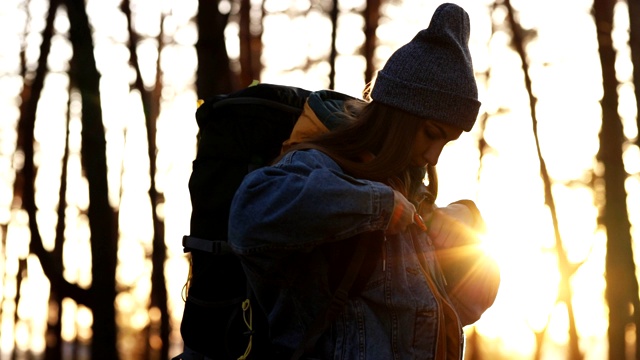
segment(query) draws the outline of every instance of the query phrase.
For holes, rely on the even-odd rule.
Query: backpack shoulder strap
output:
[[[210,240],[199,238],[194,236],[185,235],[183,238],[182,243],[184,250],[184,252],[188,252],[192,250],[198,250],[213,254],[214,255],[232,255],[233,253],[229,245],[226,240]]]

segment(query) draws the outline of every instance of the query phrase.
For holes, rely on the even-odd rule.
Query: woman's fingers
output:
[[[428,233],[434,243],[435,246],[439,248],[448,248],[463,245],[471,242],[475,238],[470,228],[465,224],[456,218],[450,215],[445,211],[438,209],[433,213],[428,231]]]
[[[410,202],[398,191],[394,190],[394,207],[390,222],[387,227],[386,232],[388,234],[396,234],[405,230],[410,224],[414,223],[414,217],[416,213],[415,206]]]

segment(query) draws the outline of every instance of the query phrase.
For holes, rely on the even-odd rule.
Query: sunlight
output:
[[[596,245],[593,250],[592,254],[582,266],[578,270],[572,279],[573,303],[574,309],[576,316],[576,324],[581,337],[593,338],[595,337],[599,338],[606,337],[606,333],[608,324],[608,311],[604,301],[604,291],[606,285],[604,275],[604,265],[605,261],[604,256],[606,243],[605,234],[600,231],[596,235]]]
[[[78,333],[77,333],[79,340],[84,341],[90,341],[92,337],[92,333],[93,317],[91,310],[85,306],[81,305],[77,309],[76,317],[77,329]]]
[[[28,335],[26,339],[20,341],[26,341],[27,348],[40,351],[44,350],[44,344],[42,340],[46,331],[47,325],[47,320],[48,304],[50,289],[50,283],[42,271],[39,261],[35,255],[31,254],[27,259],[27,267],[29,270],[27,277],[21,282],[20,292],[21,296],[17,309],[17,314],[20,320],[17,324],[26,326]]]
[[[24,351],[29,349],[30,330],[28,324],[24,321],[19,320],[16,324],[14,331],[15,333],[15,340],[17,349]]]
[[[89,240],[90,234],[88,220],[85,215],[78,214],[77,209],[72,208],[68,208],[66,216],[67,228],[65,235],[65,245],[63,249],[63,260],[64,266],[63,275],[70,283],[75,283],[84,288],[90,288],[92,276],[91,269],[91,261],[92,257]]]
[[[560,280],[551,212],[545,202],[521,60],[514,51],[502,6],[490,13],[490,1],[454,0],[470,11],[472,30],[470,45],[480,86],[481,114],[488,116],[483,133],[478,126],[444,149],[438,169],[441,189],[436,203],[441,206],[463,198],[475,200],[488,226],[480,246],[500,265],[502,280],[496,302],[474,326],[480,336],[506,359],[530,359],[536,348],[535,332],[546,331],[541,355],[543,359],[565,358],[568,339],[567,305],[557,302]],[[601,123],[602,78],[592,12],[593,0],[513,2],[526,34],[533,36],[526,46],[536,104],[540,149],[550,175],[563,248],[572,264],[581,264],[570,280],[575,321],[585,359],[601,360],[607,353],[608,308],[604,298],[606,233],[598,224],[598,195],[592,188],[593,169],[601,176],[601,167],[596,163]],[[123,327],[125,349],[133,349],[137,344],[131,335],[158,321],[158,308],[150,309],[153,228],[149,195],[150,182],[146,127],[139,93],[132,89],[136,75],[129,62],[127,21],[118,0],[89,0],[87,4],[95,45],[94,53],[100,75],[100,99],[106,139],[109,201],[118,213],[117,323]],[[136,50],[146,91],[156,86],[156,63],[160,58],[162,89],[157,130],[157,189],[165,198],[157,210],[164,223],[167,258],[164,268],[172,326],[171,345],[181,344],[179,329],[184,303],[181,294],[190,269],[179,239],[188,232],[191,207],[188,189],[198,130],[194,115],[197,100],[195,82],[197,63],[197,0],[132,0],[132,23],[141,38]],[[38,260],[29,253],[29,219],[14,188],[16,173],[24,164],[24,154],[16,149],[21,97],[37,66],[48,4],[47,0],[0,0],[0,86],[0,198],[1,250],[0,358],[16,348],[41,352],[45,347],[47,318],[54,315],[48,300],[50,285]],[[53,249],[58,219],[65,221],[63,259],[64,279],[87,290],[92,285],[92,256],[88,216],[89,187],[81,161],[81,98],[77,90],[69,91],[69,62],[74,52],[68,39],[70,24],[63,5],[55,18],[47,75],[36,115],[35,141],[37,224],[46,249]],[[261,81],[298,86],[311,90],[328,87],[331,22],[324,9],[309,0],[265,1]],[[624,126],[623,164],[629,176],[625,183],[635,262],[640,264],[640,148],[632,143],[638,135],[636,120],[638,115],[630,57],[627,3],[617,2],[613,29],[619,97],[618,112]],[[360,98],[366,63],[361,53],[364,0],[341,1],[338,25],[335,90]],[[394,50],[424,28],[437,3],[420,0],[405,0],[383,4],[373,64],[379,68]],[[60,306],[63,341],[90,341],[93,313],[66,297]],[[237,71],[240,51],[237,2],[219,1],[219,7],[232,19],[225,31],[226,49]],[[59,219],[57,210],[67,117],[69,121],[69,153],[65,218]],[[150,340],[154,349],[161,345],[156,334]]]
[[[61,335],[63,340],[68,342],[72,342],[76,337],[77,333],[76,322],[75,320],[77,311],[77,306],[75,302],[68,298],[62,299],[61,309],[62,313],[61,320]]]
[[[145,89],[152,90],[156,82],[156,65],[158,58],[158,42],[154,39],[145,39],[140,41],[136,50],[137,56],[140,63],[140,71],[144,83]]]
[[[635,96],[635,91],[630,78],[626,83],[622,83],[618,88],[619,101],[618,112],[622,118],[624,135],[629,139],[635,139],[638,135],[638,129],[636,125],[636,118],[638,114]]]
[[[133,329],[137,329],[139,331],[143,330],[149,323],[149,314],[147,310],[145,309],[139,309],[139,310],[135,312],[132,316],[128,318],[130,323],[127,325],[130,325]]]
[[[629,145],[624,151],[622,155],[622,160],[624,163],[624,168],[628,174],[636,174],[636,175],[640,174],[640,148],[636,145]]]
[[[18,273],[18,259],[25,260],[29,253],[29,245],[28,241],[23,241],[30,238],[30,232],[28,228],[28,215],[26,211],[22,210],[11,210],[12,217],[7,230],[7,235],[5,252],[5,256],[7,260],[7,273],[15,275]]]
[[[145,274],[145,263],[143,260],[150,248],[150,246],[145,246],[135,237],[131,237],[123,235],[118,243],[118,260],[121,265],[116,269],[116,281],[126,287],[133,287]]]
[[[11,297],[3,294],[3,298],[0,316],[0,351],[7,352],[13,349],[15,340],[14,327],[15,325],[14,314],[16,310],[15,297]],[[17,286],[8,282],[4,282],[5,292],[7,286],[15,288]]]

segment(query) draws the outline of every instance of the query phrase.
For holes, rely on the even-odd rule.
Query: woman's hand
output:
[[[438,249],[444,249],[478,242],[472,227],[475,221],[474,215],[468,207],[462,204],[450,204],[449,206],[435,209],[430,215],[428,230],[428,234]]]
[[[405,230],[408,226],[414,222],[416,211],[415,206],[410,202],[398,191],[394,190],[394,206],[392,216],[385,232],[386,234],[391,235],[399,233]]]

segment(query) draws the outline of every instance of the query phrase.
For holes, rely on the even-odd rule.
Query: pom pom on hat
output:
[[[468,42],[470,34],[470,20],[465,10],[454,4],[446,3],[439,6],[434,13],[428,28],[421,31],[408,43],[394,52],[377,76],[371,95],[372,100],[400,109],[417,116],[456,126],[466,131],[470,131],[475,123],[480,105]]]

